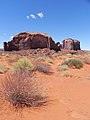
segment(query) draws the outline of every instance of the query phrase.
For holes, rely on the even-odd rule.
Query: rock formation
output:
[[[52,49],[58,51],[60,50],[60,43],[59,42],[55,44],[54,40],[48,35],[43,33],[29,32],[24,32],[20,33],[14,36],[13,38],[14,39],[8,42],[4,42],[4,50],[6,51],[21,50],[32,49],[43,48],[47,48]]]
[[[71,50],[80,50],[80,41],[69,38],[64,40],[63,39],[62,49]]]

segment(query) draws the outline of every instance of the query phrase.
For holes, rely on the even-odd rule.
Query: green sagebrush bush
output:
[[[0,74],[6,73],[8,70],[8,68],[4,65],[0,65]]]
[[[15,73],[17,71],[21,71],[19,70],[23,71],[27,71],[25,70],[30,71],[33,69],[33,65],[29,59],[25,58],[23,58],[19,59],[15,64],[14,62],[14,67],[13,65]]]
[[[79,69],[83,67],[83,63],[80,59],[72,58],[68,58],[70,59],[66,59],[62,64],[63,65],[69,65],[67,66],[71,68],[75,68]]]

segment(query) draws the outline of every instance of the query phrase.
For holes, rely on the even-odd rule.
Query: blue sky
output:
[[[0,46],[2,46],[3,42],[6,41],[10,41],[12,36],[20,32],[26,31],[37,32],[43,32],[48,34],[56,41],[63,42],[61,41],[69,37],[80,40],[82,49],[90,50],[90,0],[0,0]]]

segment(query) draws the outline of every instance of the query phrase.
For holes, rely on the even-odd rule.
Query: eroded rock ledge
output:
[[[34,32],[21,32],[23,33],[16,34],[11,41],[7,42],[4,42],[4,49],[5,51],[9,51],[18,50],[16,51],[21,50],[32,49],[43,48],[47,48],[52,49],[58,51],[60,50],[60,43],[59,42],[55,43],[53,39],[47,34]]]

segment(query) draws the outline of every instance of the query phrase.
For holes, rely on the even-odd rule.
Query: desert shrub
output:
[[[46,60],[46,58],[44,57],[39,57],[35,60],[38,61],[45,62]]]
[[[53,63],[53,60],[51,58],[47,57],[45,58],[48,63]]]
[[[8,57],[11,55],[7,54],[4,56]]]
[[[66,72],[62,75],[65,77],[72,77],[72,75]]]
[[[45,61],[49,63],[53,63],[52,59],[49,57],[38,57],[36,60],[36,61],[41,62],[45,62]]]
[[[14,65],[14,71],[21,71],[19,70],[23,71],[27,71],[25,70],[29,71],[33,69],[33,66],[30,60],[26,58],[22,58],[18,60]]]
[[[73,57],[71,53],[69,53],[65,55],[69,57],[69,58]]]
[[[46,73],[46,74],[50,73],[51,67],[50,69],[50,65],[43,63],[37,63],[39,64],[35,64],[34,69],[34,70],[38,70],[40,72]]]
[[[11,105],[15,108],[17,109],[19,108],[30,107],[28,108],[38,107],[42,106],[47,105],[47,98],[45,94],[45,92],[43,95],[42,90],[43,92],[41,84],[37,84],[37,83],[34,78],[33,75],[28,72],[18,72],[17,74],[13,73],[15,74],[11,74],[7,76],[4,80],[1,85],[1,88],[0,88],[5,99],[6,102],[7,100],[10,104]]]
[[[58,67],[58,71],[65,71],[69,68],[68,65],[60,65],[59,63]]]
[[[8,68],[4,65],[0,65],[0,74],[2,74],[8,71]]]
[[[56,57],[58,57],[62,55],[58,53],[55,53],[51,56]]]
[[[72,58],[68,58],[70,59],[66,59],[63,64],[62,62],[62,65],[67,65],[71,68],[75,68],[79,69],[83,67],[83,63],[80,59]]]

